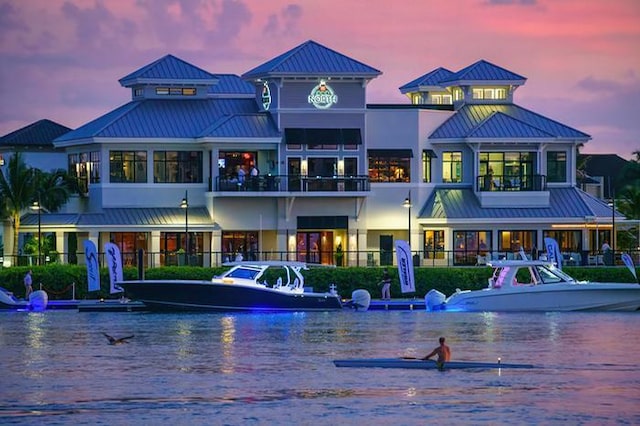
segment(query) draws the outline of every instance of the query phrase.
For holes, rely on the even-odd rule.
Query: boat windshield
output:
[[[253,269],[245,268],[237,268],[237,269],[230,271],[228,275],[224,276],[226,277],[244,279],[251,280],[255,280],[257,276],[261,271]]]
[[[543,284],[557,283],[565,281],[564,277],[560,276],[559,271],[553,271],[545,267],[541,266],[537,266],[536,268],[538,276]]]

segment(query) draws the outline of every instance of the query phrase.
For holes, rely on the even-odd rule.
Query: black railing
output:
[[[312,252],[262,251],[237,253],[209,252],[195,252],[190,254],[174,252],[144,252],[143,259],[145,267],[182,266],[216,267],[228,262],[237,260],[254,261],[297,261],[311,264],[318,263],[340,267],[370,267],[393,266],[396,261],[395,251],[368,250],[366,251]],[[412,251],[413,266],[420,267],[475,266],[484,266],[493,260],[516,260],[522,258],[519,252],[454,251],[431,250],[427,251]],[[615,260],[612,252],[599,252],[577,251],[573,252],[563,252],[563,264],[567,266],[621,266],[625,263],[621,260],[622,251],[615,251]],[[37,256],[22,255],[15,257],[8,255],[0,256],[0,268],[3,261],[14,266],[38,266]],[[84,259],[84,253],[65,254],[60,252],[56,257],[47,257],[43,259],[44,265],[58,263],[77,264],[79,259]],[[122,252],[123,266],[137,266],[139,256],[133,252]],[[627,251],[636,265],[640,265],[640,251]],[[106,267],[105,253],[98,253],[100,267]],[[544,259],[545,253],[540,253],[539,258]],[[532,254],[526,252],[528,259]]]
[[[476,191],[490,191],[494,192],[499,191],[547,191],[547,181],[545,175],[518,176],[500,175],[482,175],[477,177],[476,182]]]
[[[368,175],[347,176],[316,176],[294,175],[262,175],[257,177],[247,176],[240,181],[236,178],[216,177],[213,191],[220,192],[253,191],[258,192],[317,192],[321,191],[332,192],[359,192],[370,191],[370,183]]]

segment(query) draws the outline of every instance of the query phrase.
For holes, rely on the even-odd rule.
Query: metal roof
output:
[[[534,220],[544,218],[552,219],[563,218],[571,218],[584,221],[585,217],[611,217],[611,206],[575,187],[567,188],[549,188],[550,198],[549,207],[519,207],[515,206],[502,208],[483,208],[476,196],[470,188],[462,188],[448,189],[440,188],[435,190],[424,205],[420,213],[419,218],[442,219],[525,219]],[[616,212],[616,217],[623,218],[624,216]]]
[[[185,83],[206,85],[210,84],[214,84],[218,81],[216,76],[181,59],[169,54],[133,72],[119,80],[120,84],[125,87],[130,87],[134,85],[151,83],[164,84],[169,84],[178,82]]]
[[[41,215],[41,226],[47,227],[74,226],[78,227],[121,226],[157,227],[168,226],[182,226],[185,222],[185,210],[179,207],[173,208],[107,208],[95,213],[66,214],[54,213]],[[189,207],[188,215],[189,227],[211,226],[214,224],[206,207]],[[23,227],[38,227],[38,214],[29,213],[22,216],[21,223]]]
[[[427,73],[400,87],[399,89],[403,94],[405,93],[421,91],[425,91],[427,87],[437,88],[439,87],[444,89],[440,82],[448,78],[454,74],[453,72],[443,67],[440,67]]]
[[[346,76],[368,78],[375,77],[383,73],[378,70],[326,47],[312,40],[310,40],[254,68],[241,76],[246,79],[297,75],[330,77],[331,76]]]
[[[270,114],[264,113],[257,113],[255,114],[242,114],[228,115],[222,118],[200,134],[199,137],[232,137],[255,138],[279,138],[281,135],[276,126]]]
[[[0,138],[0,146],[53,146],[53,140],[62,135],[72,130],[69,128],[47,119],[42,119],[10,133]]]
[[[589,135],[521,107],[514,104],[499,104],[483,105],[467,104],[458,110],[429,136],[429,139],[443,139],[484,138],[506,138],[521,137],[590,139]]]
[[[251,134],[272,135],[278,133],[273,121],[263,118],[269,113],[260,113],[254,99],[207,98],[209,99],[192,99],[180,100],[148,99],[130,102],[57,139],[56,143],[95,137],[114,138],[196,138],[216,130],[216,137],[244,137]],[[233,121],[236,125],[228,125],[219,130],[212,126],[216,123],[221,123],[239,114],[239,119]],[[255,130],[257,125],[265,125],[271,128]],[[249,128],[244,128],[240,125],[245,124]]]
[[[208,93],[212,95],[249,95],[255,98],[256,90],[254,86],[236,75],[232,74],[214,74],[218,81],[216,84],[208,88]]]
[[[526,82],[526,78],[489,62],[485,60],[479,60],[446,78],[439,82],[442,84],[448,86],[456,84],[466,84],[469,82],[488,81],[506,83],[517,85],[521,85]]]

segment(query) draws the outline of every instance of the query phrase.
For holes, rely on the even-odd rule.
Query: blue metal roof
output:
[[[310,40],[294,48],[243,74],[242,78],[247,79],[296,75],[313,76],[347,76],[369,78],[376,77],[382,73],[378,70]]]
[[[53,140],[62,135],[72,130],[69,128],[47,119],[42,119],[10,133],[0,138],[0,146],[53,146]]]
[[[471,131],[468,136],[470,138],[499,138],[506,133],[511,137],[524,138],[545,138],[556,137],[553,134],[546,132],[505,114],[501,112],[493,112],[482,122]]]
[[[225,116],[200,134],[199,137],[231,137],[254,138],[278,138],[282,136],[278,130],[270,114],[266,113],[259,113],[255,114],[238,114]]]
[[[533,112],[513,104],[493,104],[491,105],[465,105],[449,118],[430,135],[428,139],[459,139],[475,137],[500,138],[527,137],[589,139],[589,135]]]
[[[256,90],[254,86],[236,75],[232,74],[217,74],[214,76],[218,79],[218,83],[209,88],[208,93],[214,95],[248,95],[255,96]]]
[[[442,84],[450,85],[455,84],[460,84],[468,82],[489,81],[521,85],[525,83],[526,78],[489,62],[484,60],[480,60],[466,67],[441,81]]]
[[[439,82],[448,78],[455,73],[443,67],[438,68],[429,72],[400,87],[399,89],[402,94],[412,92],[423,91],[425,86],[430,87],[440,87],[444,88]]]
[[[205,99],[170,100],[158,99],[148,99],[131,102],[57,139],[56,143],[89,138],[192,138],[201,137],[204,132],[213,132],[212,125],[235,115],[253,115],[258,116],[268,114],[259,112],[255,100],[251,98],[244,99],[210,98]],[[260,124],[272,126],[268,129],[263,129],[259,132],[251,128],[243,129],[238,123],[244,123],[251,126],[257,126],[255,120],[244,119],[235,122],[238,126],[225,126],[224,130],[238,132],[225,134],[222,130],[216,131],[216,136],[241,137],[256,133],[273,135],[278,133],[272,120],[259,120]]]
[[[185,210],[179,207],[166,207],[162,208],[105,208],[99,212],[75,214],[63,214],[57,213],[41,215],[41,226],[72,226],[83,227],[106,226],[175,226],[184,224]],[[213,222],[206,207],[189,207],[189,226],[196,226],[201,225],[212,226]],[[26,213],[21,220],[22,225],[26,227],[38,226],[38,215],[33,213]]]
[[[574,218],[583,221],[586,216],[605,217],[611,217],[611,208],[604,202],[575,187],[568,188],[550,188],[550,207],[523,207],[511,206],[507,208],[483,208],[478,199],[471,189],[467,188],[445,189],[436,189],[429,198],[420,213],[419,218],[452,219],[509,219],[513,218],[534,220],[543,218],[554,219]],[[623,215],[616,212],[617,217],[623,218]]]
[[[206,71],[180,59],[172,55],[167,55],[143,67],[124,77],[119,80],[120,84],[125,87],[130,87],[137,84],[155,83],[162,84],[168,84],[178,82],[194,84],[215,84],[217,80],[216,76]]]

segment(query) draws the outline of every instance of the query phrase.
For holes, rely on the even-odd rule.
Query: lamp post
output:
[[[187,260],[189,259],[189,251],[190,247],[189,243],[188,222],[188,191],[185,191],[185,196],[182,200],[180,206],[181,208],[185,209],[185,242],[186,246],[185,253],[186,258],[185,260],[185,264],[187,264]]]
[[[615,266],[615,250],[616,244],[615,246],[616,241],[615,226],[615,187],[612,186],[612,225],[611,245],[612,257],[612,266]]]
[[[405,199],[402,206],[408,209],[408,242],[410,246],[411,244],[411,209],[412,205],[411,200],[411,191],[409,191],[408,195]]]
[[[33,202],[31,208],[33,210],[37,210],[38,216],[38,259],[37,264],[40,265],[41,263],[41,211],[42,209],[40,203],[40,197],[38,194],[38,200]]]

